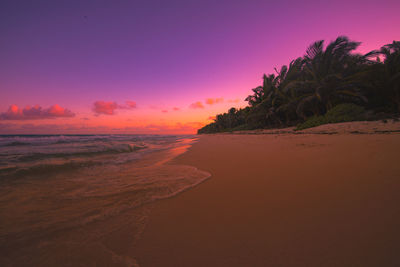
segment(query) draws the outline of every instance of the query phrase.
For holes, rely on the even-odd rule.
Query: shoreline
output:
[[[350,134],[339,127],[339,134],[248,134],[236,133],[201,135],[188,151],[174,159],[169,163],[193,166],[212,175],[209,179],[185,192],[171,198],[154,203],[148,223],[135,247],[135,258],[141,267],[154,266],[397,266],[400,262],[397,255],[398,249],[400,214],[398,191],[400,187],[400,167],[397,162],[400,145],[400,135],[395,132],[388,134]],[[337,124],[317,127],[336,127],[341,126]],[[359,132],[366,131],[357,126]]]

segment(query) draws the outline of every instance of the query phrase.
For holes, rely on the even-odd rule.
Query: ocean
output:
[[[152,205],[156,201],[173,196],[198,184],[210,177],[209,173],[199,170],[192,166],[174,164],[171,160],[186,151],[196,140],[196,136],[148,135],[2,135],[0,139],[0,266],[139,266],[134,258],[134,247],[148,220]]]

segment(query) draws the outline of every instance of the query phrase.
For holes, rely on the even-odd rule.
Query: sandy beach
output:
[[[260,133],[202,135],[189,151],[175,159],[172,163],[190,165],[211,173],[212,177],[194,188],[177,196],[155,203],[147,225],[135,249],[135,257],[141,267],[156,266],[399,266],[400,236],[400,170],[399,157],[400,145],[399,122],[379,123],[358,123],[364,127],[350,123],[318,127],[300,134],[293,134],[290,129],[279,133],[264,134]],[[333,129],[334,134],[324,134]]]

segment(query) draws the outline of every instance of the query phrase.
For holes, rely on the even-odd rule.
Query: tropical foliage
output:
[[[352,41],[344,36],[340,36],[325,46],[323,40],[317,41],[308,47],[304,56],[291,61],[288,66],[284,65],[273,74],[264,75],[262,85],[252,89],[252,94],[245,99],[248,103],[248,107],[241,109],[232,108],[226,113],[217,115],[215,121],[198,130],[198,133],[209,133],[244,129],[271,128],[299,125],[310,120],[310,125],[331,122],[337,122],[341,119],[333,120],[328,118],[329,112],[339,105],[338,110],[344,111],[350,115],[342,114],[343,121],[357,120],[361,118],[359,112],[369,110],[376,113],[383,112],[387,114],[400,113],[400,41],[385,45],[379,50],[375,50],[363,55],[354,52],[361,43]],[[354,105],[339,106],[345,103],[349,103]],[[354,118],[350,116],[357,114]]]
[[[323,124],[332,123],[347,122],[360,120],[364,120],[368,118],[365,112],[365,108],[354,104],[348,103],[340,104],[329,110],[325,115],[315,116],[309,118],[303,123],[297,125],[296,130],[302,130],[308,128],[315,127]]]

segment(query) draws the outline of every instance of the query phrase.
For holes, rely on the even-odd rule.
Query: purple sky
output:
[[[0,8],[0,113],[5,112],[13,104],[21,107],[38,105],[46,109],[56,104],[77,114],[72,118],[67,117],[51,120],[52,124],[70,123],[79,131],[81,118],[86,118],[91,126],[127,127],[127,125],[145,127],[145,123],[172,125],[178,123],[205,123],[211,115],[224,111],[231,106],[245,106],[243,99],[250,93],[250,89],[260,84],[262,73],[273,73],[273,68],[288,64],[290,60],[303,55],[307,46],[316,40],[323,39],[330,41],[340,35],[347,35],[352,39],[363,43],[359,52],[367,52],[400,38],[399,23],[400,1],[167,1],[55,1],[35,1],[1,0]],[[135,110],[124,110],[109,116],[106,123],[93,113],[93,104],[97,101],[107,101],[121,103],[132,100],[138,104]],[[206,98],[224,98],[224,102],[198,109],[190,109],[191,104],[200,101],[204,102]],[[7,125],[29,123],[7,121]],[[175,107],[179,108],[180,112],[169,112]],[[35,120],[35,125],[42,123]]]

